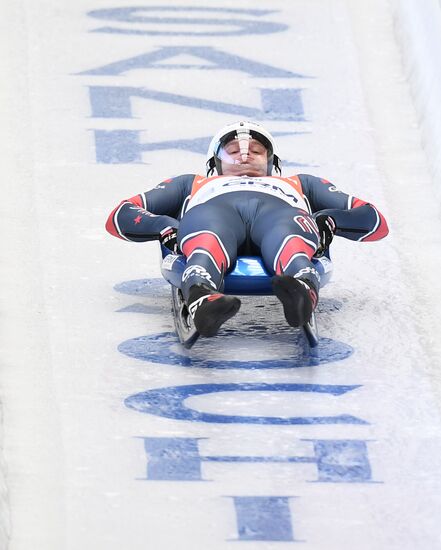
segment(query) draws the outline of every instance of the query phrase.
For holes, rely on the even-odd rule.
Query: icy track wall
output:
[[[416,0],[397,0],[396,5],[396,22],[397,34],[403,53],[403,59],[414,97],[422,130],[424,144],[435,180],[438,184],[438,197],[441,197],[440,179],[441,175],[441,72],[441,0],[427,0],[423,2]]]
[[[4,463],[2,451],[3,425],[3,416],[0,402],[0,550],[3,550],[7,548],[8,535],[9,531],[9,509],[7,499],[7,489],[4,471]]]

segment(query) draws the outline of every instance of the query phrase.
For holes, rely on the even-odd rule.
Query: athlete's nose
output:
[[[249,153],[249,140],[248,136],[245,138],[239,138],[239,146],[242,163],[246,163]]]

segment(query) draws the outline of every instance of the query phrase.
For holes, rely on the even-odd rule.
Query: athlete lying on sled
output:
[[[181,290],[196,329],[203,336],[214,336],[224,322],[236,314],[241,302],[237,297],[221,294],[224,275],[233,269],[238,254],[260,255],[269,273],[273,275],[272,290],[282,304],[286,320],[293,328],[308,324],[317,305],[321,278],[311,260],[326,251],[335,235],[356,241],[373,241],[381,239],[388,234],[387,222],[374,205],[340,191],[329,181],[310,175],[300,174],[287,177],[281,175],[281,163],[273,138],[269,132],[255,122],[239,122],[227,126],[218,132],[209,146],[205,176],[192,174],[180,175],[164,181],[151,190],[122,201],[110,214],[106,226],[107,232],[124,240],[142,242],[157,239],[173,252],[181,251],[186,258],[186,267],[182,275]]]

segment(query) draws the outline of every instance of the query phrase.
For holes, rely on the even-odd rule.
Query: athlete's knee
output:
[[[180,247],[188,262],[194,255],[199,254],[206,256],[209,261],[217,268],[219,272],[223,273],[228,270],[231,264],[231,257],[222,239],[215,232],[206,230],[201,230],[180,237]]]
[[[278,247],[273,247],[272,264],[272,268],[275,274],[282,274],[287,272],[291,264],[308,263],[310,262],[317,249],[317,240],[315,239],[308,238],[302,235],[288,235]]]

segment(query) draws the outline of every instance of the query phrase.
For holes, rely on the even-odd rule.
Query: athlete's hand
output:
[[[177,228],[169,226],[160,231],[159,238],[160,243],[170,250],[175,254],[179,252],[177,241]]]
[[[331,216],[324,214],[318,213],[314,218],[318,228],[319,232],[319,246],[315,254],[316,257],[319,257],[323,255],[329,247],[332,241],[334,236],[337,229],[335,221]]]

